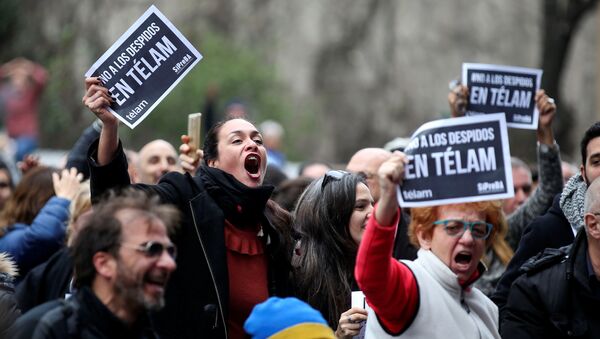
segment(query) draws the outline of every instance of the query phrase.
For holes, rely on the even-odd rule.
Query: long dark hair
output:
[[[320,310],[333,329],[337,328],[339,315],[349,308],[352,288],[354,281],[353,273],[358,246],[352,238],[348,226],[354,209],[356,197],[356,188],[359,183],[367,184],[363,176],[348,173],[339,179],[331,179],[323,186],[324,177],[314,181],[309,185],[299,199],[294,213],[295,217],[294,228],[301,238],[298,248],[299,255],[293,259],[296,270],[296,279],[300,296],[312,306]]]

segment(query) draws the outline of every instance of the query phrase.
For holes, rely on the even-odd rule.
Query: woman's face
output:
[[[419,242],[422,248],[430,250],[452,270],[457,275],[459,280],[466,281],[471,277],[477,268],[479,262],[483,255],[486,246],[485,239],[475,239],[472,235],[470,230],[466,230],[461,236],[451,236],[447,234],[444,225],[435,225],[432,233],[428,236],[422,232],[418,233]],[[445,205],[438,208],[437,221],[451,219],[455,220],[474,221],[485,221],[485,216],[483,212],[470,209],[466,209],[460,205]]]
[[[356,190],[356,199],[354,205],[354,209],[351,215],[349,225],[349,232],[352,238],[358,246],[360,242],[368,220],[373,210],[374,201],[368,187],[362,183],[358,183]]]
[[[208,165],[212,167],[218,168],[232,175],[239,181],[249,187],[256,187],[262,184],[265,174],[267,162],[265,147],[263,145],[262,137],[254,125],[247,121],[242,119],[234,119],[226,122],[222,125],[218,133],[218,158],[214,160],[209,161]]]

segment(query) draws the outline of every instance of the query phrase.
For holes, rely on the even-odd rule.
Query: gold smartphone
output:
[[[195,160],[198,156],[196,150],[201,149],[201,119],[202,113],[193,113],[188,115],[188,135],[190,139],[188,144],[191,148],[191,152],[190,156]]]

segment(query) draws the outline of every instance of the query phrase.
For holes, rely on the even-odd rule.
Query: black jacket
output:
[[[173,242],[178,246],[177,268],[172,275],[165,294],[166,306],[153,318],[157,330],[161,338],[227,338],[226,321],[228,313],[229,293],[228,271],[224,235],[224,216],[223,212],[204,188],[201,178],[172,172],[165,175],[157,185],[134,185],[134,187],[159,195],[163,202],[172,204],[179,208],[182,215],[182,219]],[[269,295],[274,296],[286,296],[292,294],[291,277],[291,236],[287,245],[278,240],[281,236],[272,225],[274,221],[268,207],[262,222],[263,230],[272,241],[266,246],[269,259]],[[93,161],[90,163],[92,200],[96,200],[106,189],[129,185],[126,158],[120,145],[115,160],[105,166],[98,167]],[[90,150],[97,150],[97,142],[91,145]],[[90,159],[94,159],[94,155],[90,153]]]
[[[392,255],[395,259],[402,260],[415,260],[417,257],[417,253],[418,249],[410,243],[408,232],[408,227],[410,223],[411,216],[406,211],[406,209],[401,209],[401,217],[399,221]]]
[[[587,238],[583,228],[578,234],[572,246],[564,247],[559,250],[551,249],[527,262],[523,267],[524,274],[517,279],[511,289],[505,311],[505,317],[502,322],[501,331],[502,337],[514,339],[523,338],[600,338],[600,322],[598,322],[598,311],[600,307],[600,285],[594,276],[590,280],[587,259]]]
[[[14,287],[12,283],[13,277],[4,272],[0,272],[0,338],[11,338],[12,334],[15,329],[14,326],[15,320],[19,317],[21,313],[17,305],[17,302],[14,296]]]
[[[23,313],[36,306],[51,300],[65,297],[65,295],[69,290],[69,285],[71,281],[73,273],[73,263],[68,249],[66,247],[57,252],[44,263],[39,265],[29,272],[17,287],[15,296]]]
[[[11,339],[32,339],[34,331],[37,325],[42,317],[53,309],[64,305],[64,299],[56,299],[36,306],[21,315],[14,323],[14,330]]]
[[[491,299],[499,306],[500,324],[504,315],[504,307],[507,301],[510,288],[512,284],[520,274],[519,270],[524,263],[529,259],[547,248],[559,248],[571,244],[574,238],[572,228],[569,222],[565,217],[559,203],[560,197],[559,193],[555,198],[553,204],[545,214],[536,218],[524,231],[518,247],[505,272],[501,278]]]
[[[96,120],[84,130],[69,152],[65,168],[70,168],[75,167],[78,172],[82,174],[84,180],[88,179],[90,175],[89,165],[87,159],[87,151],[90,145],[99,137],[102,126],[100,120]]]
[[[111,312],[95,295],[87,286],[77,292],[75,296],[67,301],[63,301],[61,306],[53,308],[41,318],[33,333],[32,339],[158,339],[157,335],[152,329],[147,315],[140,316],[134,326],[128,326]]]

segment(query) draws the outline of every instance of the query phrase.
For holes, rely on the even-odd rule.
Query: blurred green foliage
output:
[[[187,133],[187,114],[204,111],[207,94],[216,90],[215,121],[221,120],[224,107],[233,100],[243,102],[249,109],[249,118],[257,124],[266,119],[274,119],[286,126],[294,126],[294,130],[287,129],[283,147],[289,158],[296,159],[307,150],[301,150],[299,140],[305,137],[301,130],[314,129],[314,117],[307,111],[313,111],[307,103],[300,109],[289,102],[285,87],[278,81],[274,67],[257,47],[236,46],[233,40],[209,31],[196,34],[183,31],[185,35],[202,54],[203,58],[166,97],[142,123],[132,130],[123,125],[120,129],[125,148],[138,149],[152,139],[164,139],[170,142],[177,148],[180,143],[180,135]],[[13,41],[0,55],[7,61],[17,56],[25,56],[45,66],[50,76],[40,108],[41,147],[69,149],[82,132],[93,120],[93,114],[85,109],[80,101],[84,91],[81,68],[73,66],[80,64],[82,56],[100,56],[108,47],[92,32],[69,23],[60,26],[59,35],[46,36],[38,31],[43,28],[18,22],[19,0],[1,0],[0,5],[0,33],[12,37]],[[80,43],[82,33],[87,42],[84,47]],[[28,22],[35,21],[35,17],[21,17]],[[82,48],[87,48],[83,54]]]
[[[133,142],[141,141],[151,135],[171,141],[178,139],[180,135],[187,131],[187,113],[202,112],[209,88],[216,88],[218,92],[217,102],[217,111],[220,113],[228,101],[235,98],[249,104],[251,112],[261,112],[258,116],[251,115],[251,119],[258,120],[265,116],[262,112],[273,112],[277,114],[284,114],[285,109],[281,99],[275,100],[269,95],[276,95],[277,89],[274,73],[268,65],[262,64],[260,59],[253,51],[236,49],[224,39],[212,34],[205,34],[199,43],[193,43],[198,50],[203,54],[203,58],[155,109],[148,118],[137,127],[129,136]],[[273,117],[272,113],[267,116]]]
[[[205,106],[208,92],[216,89],[218,94],[216,100],[216,121],[221,120],[223,110],[231,100],[242,101],[249,109],[249,118],[257,124],[266,119],[274,119],[287,126],[294,115],[293,109],[286,99],[286,93],[277,80],[273,66],[265,62],[258,52],[234,46],[230,41],[214,33],[204,33],[200,39],[189,38],[204,57],[155,109],[145,120],[132,131],[125,127],[121,128],[123,139],[133,147],[139,147],[150,140],[158,138],[165,139],[176,146],[180,144],[179,137],[187,132],[187,117],[189,113],[202,112]],[[293,145],[294,133],[288,133],[286,145]],[[293,147],[285,147],[293,156],[299,151]]]

